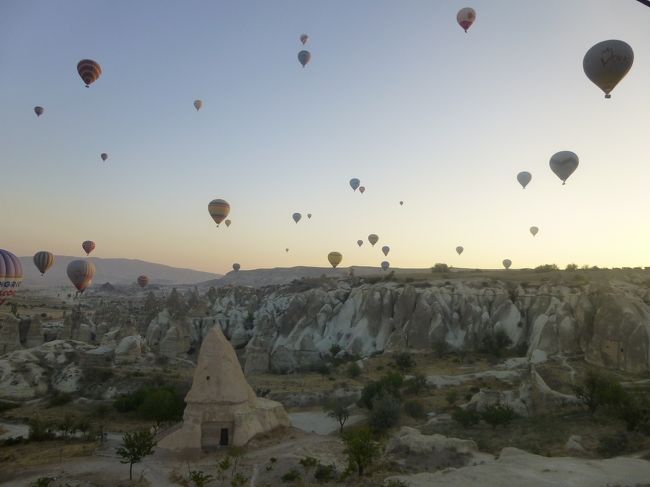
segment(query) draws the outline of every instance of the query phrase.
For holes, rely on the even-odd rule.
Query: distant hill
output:
[[[299,267],[261,269],[232,271],[220,278],[201,283],[205,287],[212,286],[217,287],[231,285],[258,287],[269,285],[278,285],[287,284],[296,279],[307,278],[315,278],[324,275],[328,277],[341,277],[348,276],[350,272],[350,267],[334,269],[330,267],[315,267],[297,266]],[[394,270],[397,276],[401,273],[431,275],[430,269],[392,269],[386,272],[377,267],[366,267],[352,266],[356,276],[376,276],[385,275]]]
[[[153,263],[140,260],[113,258],[97,258],[89,257],[96,267],[96,274],[93,284],[98,285],[108,282],[115,285],[122,285],[134,283],[139,275],[148,275],[151,284],[194,284],[221,277],[220,275],[211,273]],[[21,257],[24,275],[23,286],[38,286],[53,287],[69,285],[66,269],[69,262],[81,257],[61,256],[56,256],[54,265],[43,277],[33,264],[33,257]]]

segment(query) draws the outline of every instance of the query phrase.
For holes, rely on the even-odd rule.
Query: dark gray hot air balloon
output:
[[[458,255],[461,255],[463,253],[464,249],[462,246],[457,246],[456,249],[456,253],[457,251]]]
[[[538,227],[536,226],[531,226],[529,230],[532,235],[535,236],[539,231]]]
[[[301,220],[302,216],[301,214],[296,212],[297,213],[293,213],[292,217],[295,222],[296,223],[297,223]]]
[[[371,234],[368,236],[368,240],[374,248],[374,245],[378,242],[379,238],[376,234]]]
[[[517,174],[517,179],[519,183],[520,183],[523,189],[525,189],[532,179],[532,174],[526,171],[522,171]]]
[[[605,93],[605,98],[611,98],[610,93],[629,71],[633,65],[634,55],[632,47],[623,41],[617,40],[607,40],[598,43],[588,50],[583,59],[583,68],[587,77]]]
[[[504,259],[502,262],[502,263],[506,270],[510,268],[512,264],[512,263],[510,259]]]
[[[561,151],[552,156],[549,163],[551,169],[562,181],[564,185],[571,174],[577,169],[579,162],[578,156],[574,153],[570,151]]]
[[[237,272],[239,271],[241,266],[240,265],[239,263],[233,263],[232,267],[235,272]]]
[[[390,251],[390,247],[388,246],[383,246],[381,250],[386,257]]]
[[[298,59],[303,68],[309,63],[311,58],[311,54],[308,50],[303,50],[298,53]]]
[[[39,118],[44,112],[44,108],[40,106],[36,106],[35,108],[34,106],[34,111]]]
[[[390,263],[387,261],[382,261],[380,265],[382,270],[382,271],[386,271],[390,267]]]

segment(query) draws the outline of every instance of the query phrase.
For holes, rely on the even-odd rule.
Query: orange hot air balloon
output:
[[[342,254],[338,252],[330,252],[328,255],[328,260],[334,269],[335,268],[339,265],[342,260]]]
[[[48,269],[52,267],[55,259],[54,255],[50,252],[46,251],[39,251],[34,255],[33,260],[35,265],[43,276]]]
[[[212,218],[218,226],[229,214],[230,210],[230,206],[228,202],[222,199],[214,199],[209,203],[208,208],[209,213]]]
[[[96,270],[94,264],[88,260],[74,260],[69,263],[67,267],[67,274],[70,280],[77,290],[81,293],[92,283]]]
[[[84,59],[78,63],[77,68],[78,73],[84,82],[87,88],[101,76],[102,72],[100,65],[96,62],[88,59]]]
[[[137,282],[140,287],[143,288],[147,286],[149,282],[149,278],[145,275],[142,275],[137,278]]]
[[[82,247],[83,249],[86,253],[88,255],[94,250],[96,246],[94,242],[89,240],[82,242]]]

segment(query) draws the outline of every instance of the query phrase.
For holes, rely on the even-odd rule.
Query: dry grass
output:
[[[40,465],[55,465],[67,459],[75,457],[92,456],[98,444],[97,442],[66,442],[62,440],[53,440],[51,441],[22,443],[17,445],[7,446],[0,446],[0,478],[4,475],[12,475],[18,473],[27,468]]]

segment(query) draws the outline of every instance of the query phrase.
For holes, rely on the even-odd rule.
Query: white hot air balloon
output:
[[[561,151],[552,156],[549,163],[551,169],[565,185],[566,181],[577,168],[579,164],[579,160],[577,155],[570,151]]]
[[[539,228],[536,226],[531,226],[530,228],[530,232],[534,237],[539,232]]]
[[[523,189],[525,189],[532,179],[532,174],[526,171],[522,171],[517,174],[517,180],[521,185]]]
[[[625,42],[618,40],[607,40],[598,43],[588,50],[583,59],[583,69],[587,77],[605,93],[605,98],[612,98],[610,93],[629,71],[633,65],[634,55],[632,47]]]

